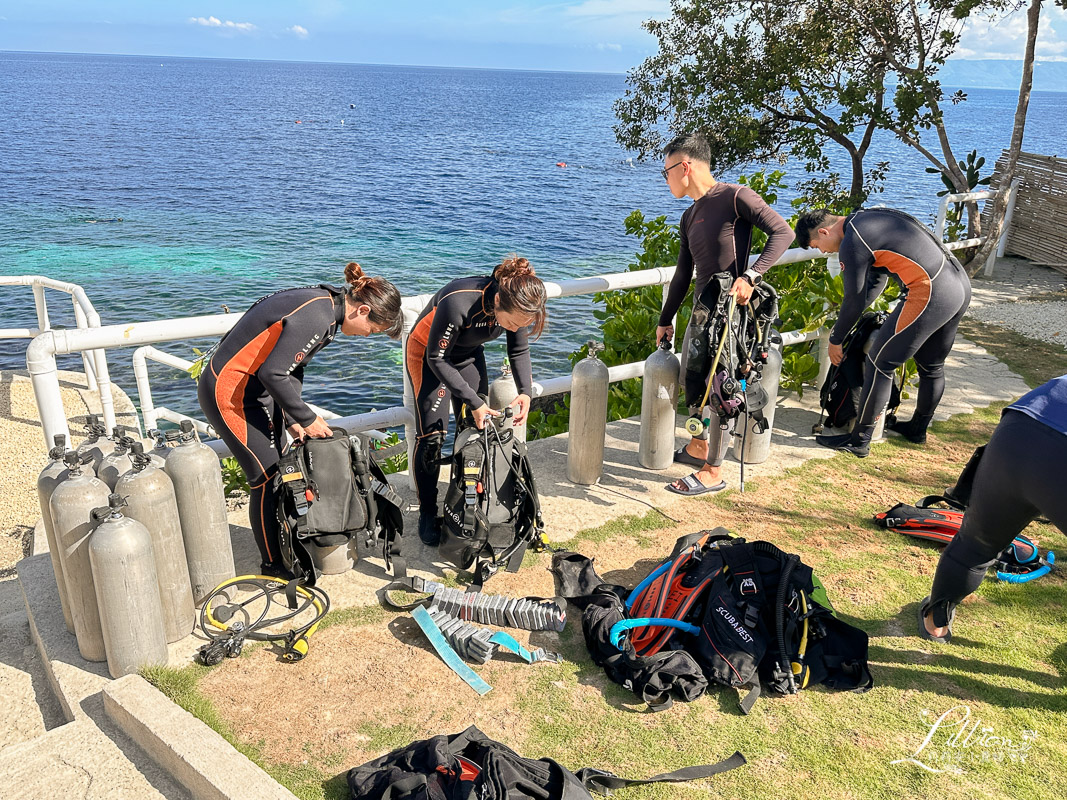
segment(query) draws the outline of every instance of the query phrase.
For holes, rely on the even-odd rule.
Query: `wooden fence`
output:
[[[1067,274],[1067,159],[1022,152],[1019,157],[1015,176],[1021,179],[1007,242],[1006,254],[1023,257],[1038,264],[1050,266]],[[1003,166],[1008,156],[1005,150],[995,165],[991,188],[999,188]]]

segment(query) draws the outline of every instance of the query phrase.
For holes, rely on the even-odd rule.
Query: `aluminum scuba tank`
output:
[[[113,450],[112,442],[107,436],[106,428],[97,415],[88,415],[88,421],[84,428],[87,438],[78,445],[77,450],[78,454],[91,453],[92,457],[91,467],[95,475],[98,471],[103,458]]]
[[[124,502],[121,496],[112,492],[108,499],[108,506],[94,510],[93,515],[98,522],[89,543],[89,554],[109,671],[113,679],[136,672],[144,665],[166,665],[168,656],[167,643],[165,639],[162,607],[150,532],[141,524],[123,515],[121,509]]]
[[[732,444],[734,457],[747,464],[763,463],[769,456],[770,452],[773,424],[783,360],[781,352],[781,336],[772,331],[772,340],[767,352],[767,359],[762,368],[762,373],[759,385],[766,394],[766,403],[761,410],[765,423],[765,427],[747,413],[742,413],[735,428],[735,437]]]
[[[588,346],[588,356],[578,362],[572,373],[568,446],[567,474],[570,481],[577,484],[590,485],[596,483],[602,475],[605,440],[609,378],[607,366],[595,356],[604,346],[591,341]]]
[[[54,489],[49,504],[73,623],[80,653],[87,661],[105,661],[106,657],[100,620],[89,557],[89,539],[95,525],[91,511],[106,504],[109,492],[105,483],[91,474],[86,465],[91,462],[92,454],[86,453],[80,457],[72,450],[63,455],[69,476]]]
[[[173,484],[194,601],[198,604],[222,582],[235,576],[235,571],[224,490],[219,459],[212,449],[198,441],[191,422],[182,421],[179,446],[170,450],[164,471]]]
[[[134,519],[146,527],[151,535],[163,611],[165,634],[168,644],[177,641],[192,633],[194,618],[194,604],[173,485],[166,473],[153,466],[149,457],[140,442],[133,444],[133,468],[119,479],[114,491],[127,499],[127,517]]]
[[[488,405],[494,410],[502,410],[515,400],[519,393],[509,365],[506,359],[501,368],[501,375],[490,384],[488,394]],[[510,416],[505,420],[505,427],[513,429],[515,438],[521,441],[526,441],[527,432],[526,419],[519,425],[514,424]]]
[[[68,631],[74,633],[73,619],[71,615],[58,544],[56,538],[49,503],[51,496],[55,489],[67,476],[67,467],[63,460],[65,450],[64,443],[66,438],[64,434],[57,434],[54,438],[55,447],[49,451],[50,462],[38,476],[37,487],[42,517],[42,524],[45,530],[52,564],[65,623]]]
[[[128,452],[135,440],[126,435],[126,429],[122,426],[115,426],[113,433],[113,439],[114,447],[111,453],[104,456],[97,469],[97,476],[106,483],[110,490],[114,490],[118,480],[121,476],[130,470],[132,462]]]
[[[166,459],[171,451],[166,434],[156,428],[146,431],[147,438],[152,441],[153,447],[148,453],[153,465],[160,469],[164,469]]]
[[[644,468],[660,470],[665,469],[673,464],[680,364],[676,355],[671,352],[671,344],[668,337],[664,337],[663,341],[645,361],[642,383],[642,396],[638,461]]]

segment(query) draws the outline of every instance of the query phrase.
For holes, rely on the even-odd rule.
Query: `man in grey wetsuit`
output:
[[[763,275],[787,250],[795,235],[787,222],[749,187],[718,182],[710,172],[711,150],[705,138],[698,133],[676,137],[666,148],[663,175],[674,197],[690,197],[694,203],[683,213],[680,224],[680,249],[677,268],[667,291],[656,332],[657,345],[665,335],[674,341],[673,319],[682,303],[695,276],[694,298],[698,298],[714,274],[728,272],[735,278],[730,292],[741,306],[746,304]],[[693,495],[722,490],[727,485],[721,479],[721,465],[730,442],[732,423],[723,428],[713,419],[710,429],[676,452],[674,460],[697,468],[694,473],[669,485],[668,489],[676,493]],[[768,240],[762,253],[750,269],[748,263],[754,227],[768,233]],[[683,369],[690,334],[688,330],[682,347]],[[703,409],[690,409],[691,414]]]
[[[816,436],[818,444],[866,458],[875,426],[889,400],[894,370],[913,357],[918,368],[919,384],[915,414],[909,422],[897,422],[890,428],[916,444],[925,442],[927,429],[944,392],[944,365],[954,341],[958,325],[970,303],[970,281],[964,268],[920,221],[903,212],[887,208],[872,208],[841,217],[820,208],[803,213],[796,224],[798,245],[817,248],[826,253],[839,252],[843,282],[843,297],[837,320],[830,334],[830,360],[837,365],[843,358],[842,342],[864,311],[883,291],[891,275],[903,287],[904,297],[876,335],[865,365],[864,383],[858,405],[858,415],[851,434]]]
[[[1052,380],[1025,395],[1006,409],[979,461],[970,495],[971,499],[959,531],[942,553],[934,578],[930,595],[919,604],[918,635],[931,641],[946,642],[950,640],[955,607],[978,587],[999,553],[1039,514],[1045,516],[1062,531],[1067,529],[1067,494],[1063,490],[1061,474],[1067,461],[1067,379],[1067,374]]]

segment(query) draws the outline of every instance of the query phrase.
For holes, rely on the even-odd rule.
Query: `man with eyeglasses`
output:
[[[690,197],[694,202],[682,215],[680,225],[680,248],[676,272],[668,288],[656,332],[657,343],[667,336],[674,341],[673,319],[682,303],[695,276],[695,297],[699,297],[713,275],[728,271],[735,278],[729,294],[736,296],[738,304],[746,305],[765,272],[784,254],[794,240],[794,233],[783,217],[776,212],[751,188],[717,181],[710,172],[711,150],[705,137],[697,132],[678,136],[666,146],[662,174],[675,198]],[[726,430],[714,424],[675,453],[674,461],[698,468],[694,473],[669,485],[669,490],[679,494],[694,495],[723,490],[727,486],[721,479],[721,465],[730,442],[733,421]],[[768,233],[768,240],[756,262],[749,269],[748,262],[754,227]],[[690,331],[686,332],[681,352],[684,369]],[[690,409],[691,414],[702,410]]]

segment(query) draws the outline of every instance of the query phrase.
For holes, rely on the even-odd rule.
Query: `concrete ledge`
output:
[[[104,707],[106,714],[157,763],[198,800],[295,800],[295,796],[237,751],[219,734],[175,704],[139,676],[129,675],[110,683],[103,691]]]
[[[72,721],[86,716],[82,704],[85,699],[99,692],[109,680],[106,663],[90,663],[81,658],[75,637],[67,631],[61,608],[50,555],[46,552],[21,560],[17,566],[18,579],[25,599],[32,638],[37,646],[46,675],[67,720]]]

